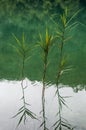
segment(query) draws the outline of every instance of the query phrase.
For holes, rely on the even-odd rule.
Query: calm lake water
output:
[[[38,130],[42,130],[39,126],[41,122],[41,116],[39,113],[41,110],[41,93],[42,85],[41,83],[36,81],[37,82],[32,83],[32,82],[26,79],[25,82],[28,86],[25,90],[26,97],[26,101],[30,104],[31,104],[30,108],[33,112],[37,114],[40,120],[40,121],[33,120],[29,118],[28,119],[25,126],[23,123],[17,128],[16,129],[17,122],[18,124],[19,117],[15,118],[16,119],[12,118],[17,112],[21,106],[22,105],[22,101],[20,100],[22,96],[22,92],[20,83],[22,82],[18,81],[5,81],[7,80],[0,81],[0,130]],[[71,96],[70,98],[66,98],[67,105],[69,106],[69,109],[68,109],[64,107],[62,113],[65,118],[73,125],[71,126],[76,126],[75,130],[86,130],[86,92],[85,90],[79,91],[76,94],[74,91],[71,87],[65,86],[63,86],[65,87],[60,89],[60,94],[63,96]],[[53,130],[52,127],[51,127],[56,120],[56,117],[55,117],[58,110],[58,108],[55,95],[55,91],[56,89],[54,85],[52,85],[52,86],[46,89],[46,114],[48,118],[47,121],[47,126],[51,129],[49,130]]]

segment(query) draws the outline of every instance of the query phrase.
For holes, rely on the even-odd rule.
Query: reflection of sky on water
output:
[[[22,97],[22,93],[21,89],[20,82],[13,81],[1,81],[0,84],[0,130],[15,130],[16,127],[16,130],[42,130],[39,128],[39,124],[42,122],[29,119],[27,120],[25,127],[22,123],[17,129],[16,126],[17,122],[19,118],[18,117],[14,119],[12,118],[11,117],[16,114],[18,110],[21,106],[22,105],[22,101],[19,99]],[[63,116],[74,126],[78,126],[74,129],[77,130],[86,130],[86,95],[86,91],[79,91],[78,93],[74,93],[72,89],[72,88],[63,87],[65,88],[61,89],[60,90],[61,95],[66,96],[73,96],[71,97],[66,99],[69,109],[68,109],[64,107],[63,114]],[[37,114],[40,120],[41,120],[39,113],[41,110],[41,83],[35,82],[35,84],[33,84],[29,81],[27,80],[28,87],[25,91],[26,97],[27,102],[28,102],[31,104],[30,109]],[[56,119],[55,116],[58,109],[55,95],[55,89],[52,85],[52,87],[46,89],[46,114],[48,118],[48,127],[52,126]],[[52,128],[49,129],[52,130]]]

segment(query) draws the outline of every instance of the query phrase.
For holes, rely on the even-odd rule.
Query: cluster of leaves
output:
[[[25,105],[20,108],[17,114],[14,116],[12,117],[14,118],[19,115],[21,115],[21,116],[17,125],[18,127],[22,121],[23,119],[24,123],[25,124],[27,117],[31,117],[33,119],[37,119],[35,114],[27,108],[25,107],[27,106],[24,106],[28,104],[26,102],[25,104]]]
[[[18,46],[12,45],[12,47],[16,50],[17,54],[21,57],[22,60],[24,60],[24,62],[28,60],[31,56],[30,57],[29,53],[31,50],[31,48],[27,47],[29,46],[25,44],[25,37],[23,32],[22,37],[22,43],[13,33],[13,36],[15,39]]]
[[[69,96],[64,97],[60,95],[59,89],[57,85],[57,91],[56,92],[58,99],[59,110],[57,114],[58,119],[57,120],[53,125],[54,129],[55,130],[63,130],[65,128],[71,130],[75,129],[70,125],[72,124],[69,124],[67,120],[62,116],[62,110],[63,106],[66,106],[68,109],[68,105],[66,103],[65,98],[69,98]]]

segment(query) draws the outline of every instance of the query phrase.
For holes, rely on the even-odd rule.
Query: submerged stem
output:
[[[59,118],[57,122],[54,124],[55,128],[54,130],[60,129],[58,130],[63,130],[64,126],[67,130],[68,129],[72,130],[71,125],[67,122],[66,121],[62,116],[62,109],[63,105],[67,107],[67,105],[66,105],[64,97],[63,98],[60,94],[59,87],[59,81],[65,69],[64,70],[65,66],[65,62],[66,64],[64,57],[63,49],[64,49],[65,36],[67,25],[67,18],[65,17],[67,17],[64,13],[61,17],[62,26],[63,28],[61,32],[60,39],[60,55],[59,60],[58,69],[56,77],[56,91],[58,106],[58,110],[59,108],[58,113],[58,118]]]
[[[41,96],[42,100],[42,116],[43,120],[41,126],[40,124],[41,128],[43,125],[43,130],[48,130],[48,128],[46,126],[46,118],[45,105],[45,95],[46,81],[46,75],[48,63],[48,55],[50,47],[52,44],[51,44],[53,39],[51,35],[50,36],[46,27],[46,32],[45,39],[43,42],[42,37],[40,34],[41,37],[40,38],[41,42],[39,42],[41,49],[42,47],[43,53],[43,63],[44,67],[43,65],[43,71],[42,84],[42,98]]]
[[[59,118],[59,130],[62,130],[62,118],[61,113],[62,107],[62,103],[60,98],[61,96],[60,95],[59,88],[58,84],[59,86],[59,80],[61,76],[61,72],[63,68],[62,68],[61,64],[63,59],[63,52],[64,42],[65,30],[65,26],[63,26],[63,29],[61,38],[61,42],[60,55],[59,62],[59,66],[56,78],[56,88],[57,86],[56,92],[58,99],[59,110],[58,114]],[[58,127],[55,129],[56,130]]]
[[[22,76],[21,74],[22,78],[21,82],[22,92],[22,97],[24,109],[25,111],[26,107],[25,97],[24,84],[24,74],[25,62],[25,57],[23,57],[22,66],[22,74],[21,72]],[[26,119],[26,114],[24,114],[24,124]]]
[[[42,102],[43,116],[43,129],[46,130],[46,122],[45,109],[45,80],[46,76],[47,62],[48,52],[46,52],[44,58],[44,68],[43,77],[43,81],[42,94]]]

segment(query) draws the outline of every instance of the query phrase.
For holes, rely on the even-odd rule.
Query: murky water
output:
[[[21,86],[19,81],[4,81],[4,80],[0,82],[0,130],[37,130],[41,130],[41,128],[39,128],[41,121],[39,121],[33,120],[29,118],[26,123],[26,125],[23,125],[23,122],[17,129],[16,127],[19,117],[15,118],[15,119],[11,117],[16,114],[18,110],[21,106],[22,105],[22,101],[19,99],[22,97],[22,93]],[[63,110],[63,116],[73,125],[71,126],[76,126],[75,130],[86,130],[86,92],[85,90],[79,91],[78,93],[74,93],[73,89],[71,87],[65,86],[63,86],[65,87],[60,89],[60,94],[63,96],[71,96],[71,97],[66,99],[66,101],[69,107],[69,109],[68,109],[64,107]],[[31,103],[30,109],[37,114],[40,120],[41,120],[41,116],[39,113],[41,110],[41,90],[42,86],[41,83],[37,82],[34,83],[36,84],[31,83],[30,81],[26,79],[26,82],[28,86],[25,90],[26,98],[27,101],[30,105]],[[52,128],[51,127],[56,120],[56,114],[58,110],[55,94],[55,86],[51,86],[51,87],[46,89],[46,115],[48,118],[47,122],[47,126],[52,130]]]

